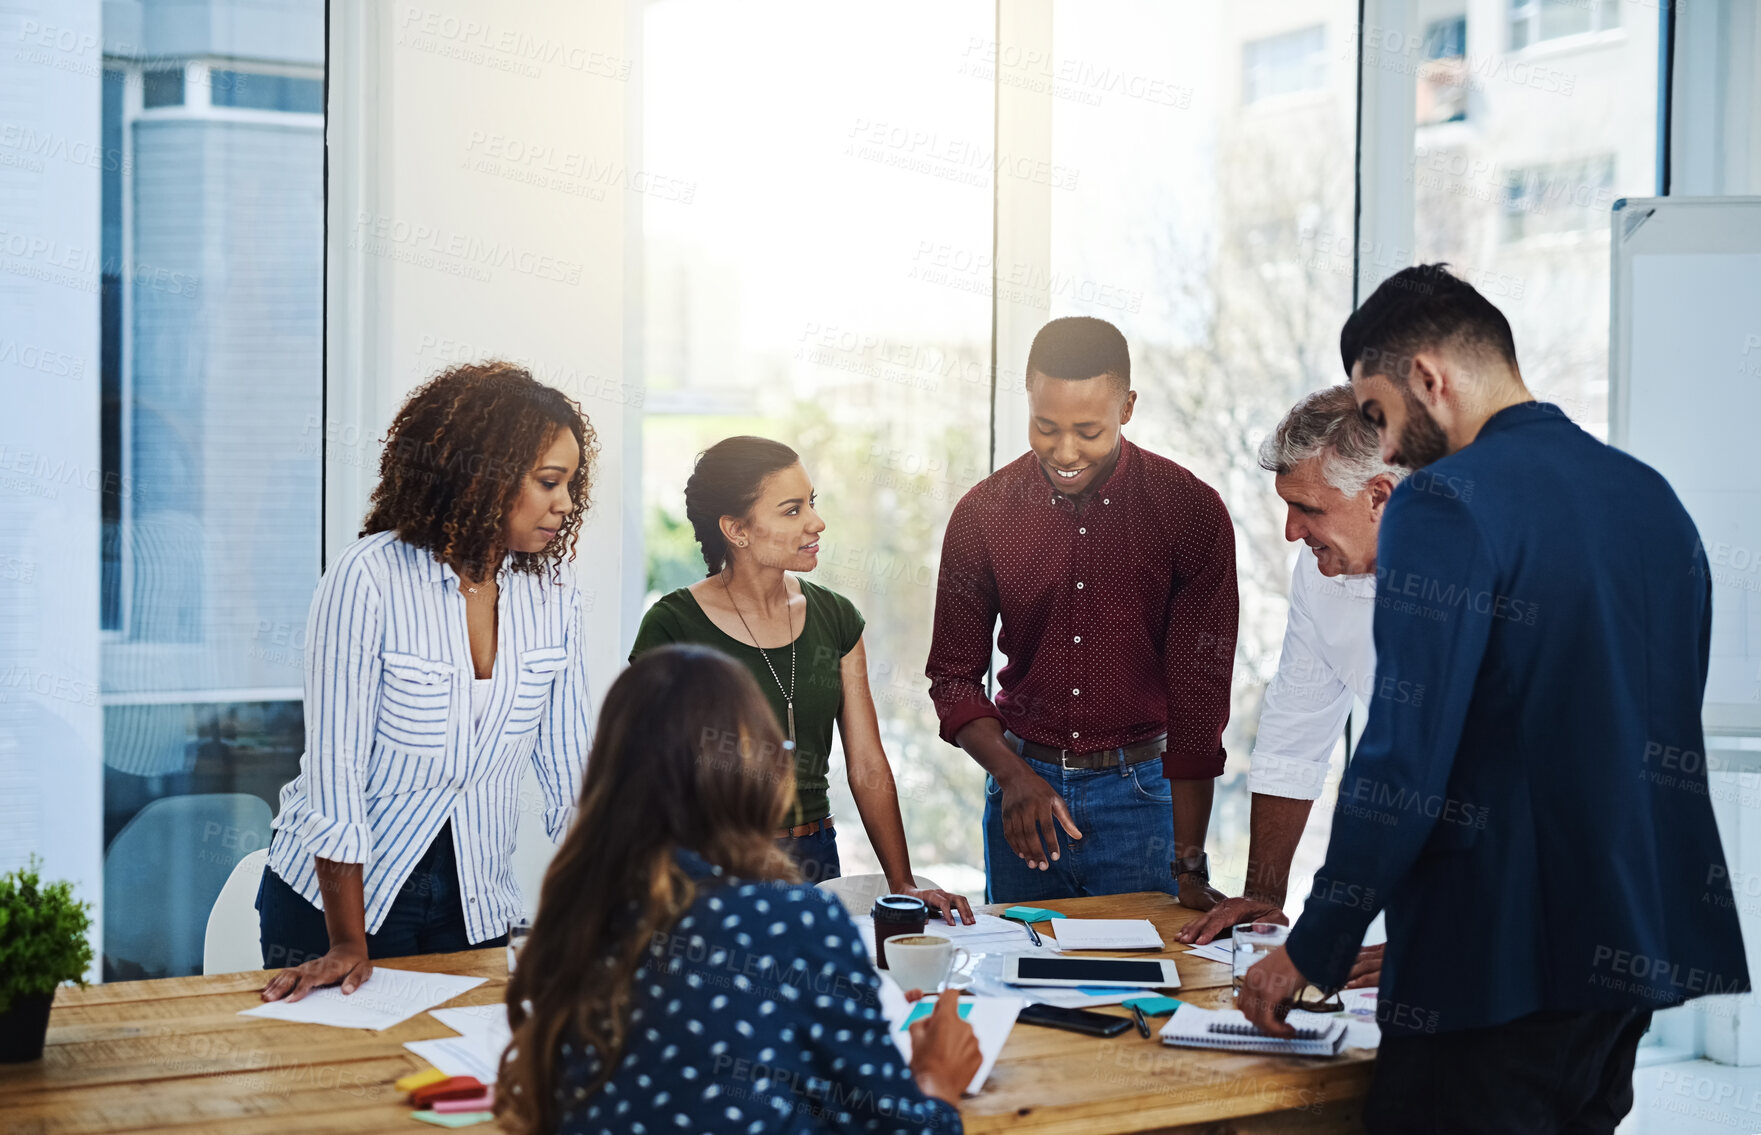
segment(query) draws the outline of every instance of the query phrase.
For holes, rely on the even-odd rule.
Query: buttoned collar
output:
[[[461,581],[461,576],[451,564],[441,559],[429,550],[418,548],[414,551],[423,564],[427,580],[431,583],[451,582],[456,588]],[[512,552],[506,553],[497,572],[498,576],[507,570],[512,561]]]
[[[1136,461],[1137,449],[1128,439],[1121,437],[1118,458],[1105,480],[1086,491],[1079,499],[1059,492],[1055,486],[1048,482],[1036,454],[1029,453],[1031,475],[1047,492],[1049,505],[1054,508],[1067,509],[1074,513],[1080,513],[1091,504],[1098,503],[1109,505],[1122,493],[1126,486],[1125,474],[1128,466]]]

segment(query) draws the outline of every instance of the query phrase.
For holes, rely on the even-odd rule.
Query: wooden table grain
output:
[[[65,988],[57,994],[44,1059],[28,1065],[0,1065],[0,1127],[20,1135],[53,1135],[154,1130],[281,1135],[420,1131],[392,1083],[427,1066],[402,1043],[454,1034],[425,1012],[383,1033],[281,1022],[237,1015],[255,1004],[266,974],[256,972]],[[1330,1061],[1169,1048],[1134,1031],[1105,1039],[1022,1025],[1015,1029],[983,1092],[961,1104],[967,1131],[1035,1133],[1187,1132],[1208,1135],[1272,1135],[1356,1131],[1374,1054],[1355,1050]],[[1176,959],[1184,1000],[1217,1007],[1229,1002],[1229,967],[1186,954],[1172,935],[1194,915],[1162,894],[1144,893],[1068,900],[1048,904],[1072,916],[1149,918],[1173,948],[1156,955]],[[505,995],[505,952],[493,949],[389,960],[394,967],[484,977],[486,982],[447,1004],[464,1006],[500,1003]]]

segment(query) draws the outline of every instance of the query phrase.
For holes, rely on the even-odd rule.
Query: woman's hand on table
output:
[[[1193,945],[1209,944],[1220,932],[1238,924],[1254,922],[1272,922],[1288,926],[1288,920],[1278,903],[1246,896],[1225,898],[1180,929],[1176,935],[1180,942]]]
[[[895,892],[918,898],[923,901],[935,917],[939,918],[949,925],[955,925],[956,914],[960,922],[969,925],[976,923],[968,900],[965,896],[939,889],[907,887]]]
[[[924,1094],[957,1106],[965,1088],[976,1074],[982,1062],[982,1055],[972,1026],[958,1015],[959,991],[948,987],[937,998],[934,1009],[927,1017],[912,1024],[909,1030],[912,1042],[911,1070],[919,1088]],[[923,995],[913,990],[916,996],[907,995],[909,1000],[917,1000]]]
[[[372,975],[373,968],[364,945],[346,944],[332,947],[326,954],[297,966],[280,971],[259,993],[263,1001],[285,1000],[296,1003],[314,989],[340,983],[342,994],[351,994]]]

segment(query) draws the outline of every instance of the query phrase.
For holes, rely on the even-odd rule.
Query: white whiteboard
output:
[[[1613,210],[1609,441],[1659,470],[1671,483],[1697,525],[1712,570],[1714,623],[1704,717],[1708,733],[1761,734],[1761,197],[1723,198],[1636,198],[1617,202]]]

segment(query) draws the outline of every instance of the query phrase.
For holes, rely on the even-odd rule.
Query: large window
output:
[[[782,440],[801,452],[828,525],[814,581],[847,595],[865,615],[869,676],[917,870],[943,884],[980,894],[982,774],[962,752],[940,742],[925,675],[942,527],[956,499],[987,472],[993,135],[993,6],[979,0],[859,7],[788,0],[733,6],[710,0],[662,0],[647,7],[643,147],[646,167],[692,188],[671,200],[645,199],[647,370],[644,489],[651,593],[685,586],[705,573],[683,513],[683,487],[696,453],[722,437],[751,432]],[[847,873],[878,870],[835,759],[832,805]]]
[[[306,612],[319,572],[322,241],[323,10],[310,4],[306,33],[289,43],[282,18],[262,7],[238,5],[224,45],[171,36],[174,13],[148,6],[143,36],[110,36],[102,80],[101,580],[105,931],[102,972],[110,980],[199,972],[206,914],[233,865],[266,842],[280,787],[295,774],[302,747],[302,651]],[[181,42],[179,52],[142,58],[127,41]],[[253,48],[249,63],[218,56],[243,44]]]
[[[1610,214],[1616,199],[1656,193],[1657,28],[1655,20],[1633,20],[1616,34],[1566,40],[1560,36],[1615,27],[1617,3],[1537,1],[1512,5],[1505,0],[1459,0],[1428,5],[1426,13],[1439,23],[1459,20],[1464,54],[1458,64],[1461,121],[1420,115],[1414,146],[1415,259],[1449,261],[1502,309],[1513,325],[1520,366],[1530,387],[1596,433],[1606,432]],[[1508,13],[1512,50],[1542,39],[1553,40],[1544,56],[1504,51],[1501,32]],[[1436,102],[1436,89],[1420,71],[1420,108]]]
[[[1167,5],[1141,0],[1058,0],[1053,11],[1054,53],[1064,73],[1123,76],[1097,99],[1056,98],[1053,108],[1053,162],[1081,173],[1072,192],[1052,194],[1052,278],[1091,283],[1053,291],[1049,316],[1094,315],[1120,325],[1131,345],[1138,408],[1127,433],[1134,441],[1187,467],[1224,496],[1236,530],[1241,615],[1231,721],[1224,739],[1229,756],[1210,827],[1211,868],[1219,886],[1236,894],[1245,879],[1249,797],[1244,779],[1264,690],[1277,666],[1295,547],[1283,537],[1283,508],[1257,458],[1258,444],[1301,394],[1343,380],[1337,356],[1337,330],[1351,310],[1355,96],[1354,4],[1346,0],[1272,6],[1218,3]],[[1294,911],[1324,850],[1331,806],[1323,799],[1299,854],[1290,892]],[[998,439],[1001,457],[1026,447],[1026,437]],[[1261,97],[1301,90],[1301,99]]]

